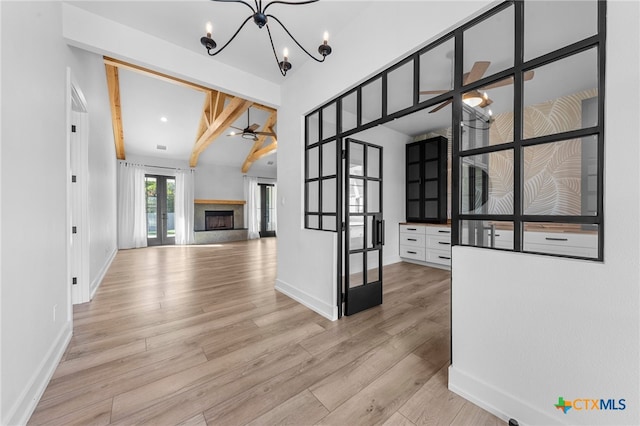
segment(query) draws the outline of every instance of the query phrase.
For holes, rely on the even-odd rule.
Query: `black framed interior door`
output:
[[[275,190],[275,186],[272,184],[258,184],[260,201],[259,200],[258,207],[259,233],[261,238],[268,237],[276,237],[276,228],[275,211],[276,207]]]
[[[145,175],[147,223],[147,243],[149,246],[162,245],[171,245],[175,244],[174,206],[175,192],[175,177],[155,175]]]
[[[383,155],[382,147],[365,142],[347,138],[345,142],[344,183],[344,243],[343,247],[344,285],[344,315],[351,315],[378,305],[382,304],[383,281],[382,266],[385,226],[382,209],[383,203],[382,167]]]

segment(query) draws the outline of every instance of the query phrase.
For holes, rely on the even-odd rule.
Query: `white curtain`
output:
[[[147,246],[147,231],[145,189],[145,172],[142,166],[119,161],[118,166],[118,248],[123,249],[145,247]]]
[[[248,230],[248,239],[253,239],[260,238],[258,226],[258,195],[259,197],[258,188],[258,181],[256,177],[244,176],[244,193],[246,201],[245,216],[244,214],[245,222],[245,226]]]
[[[175,244],[182,245],[194,244],[195,240],[194,233],[194,170],[177,170],[176,175],[175,208]]]

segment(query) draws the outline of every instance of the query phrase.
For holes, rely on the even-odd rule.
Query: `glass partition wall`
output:
[[[603,261],[603,196],[605,19],[606,2],[594,0],[564,2],[524,0],[504,2],[421,49],[308,114],[306,118],[305,162],[305,228],[336,232],[341,230],[342,195],[339,182],[345,138],[379,125],[398,126],[406,116],[420,114],[430,118],[445,114],[450,154],[450,214],[453,244]]]

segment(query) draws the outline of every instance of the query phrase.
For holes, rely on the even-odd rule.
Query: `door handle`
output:
[[[376,216],[372,216],[372,245],[375,247],[385,244],[385,221],[376,219]]]

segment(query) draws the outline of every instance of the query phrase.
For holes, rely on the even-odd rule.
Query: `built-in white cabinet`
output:
[[[593,258],[597,257],[598,251],[598,240],[597,233],[593,232],[582,232],[572,229],[560,232],[556,232],[541,230],[525,230],[523,238],[523,251]],[[497,228],[486,228],[486,247],[510,250],[513,250],[514,240],[514,234],[512,230],[505,230]],[[467,230],[463,228],[463,241],[467,240],[466,234]]]
[[[400,238],[399,244],[400,250],[400,256],[403,260],[428,266],[437,267],[448,269],[451,265],[451,230],[448,226],[424,224],[400,224],[399,234]]]
[[[525,231],[524,236],[523,245],[524,251],[529,251],[543,253],[596,258],[598,254],[598,236],[594,233],[582,233]]]

